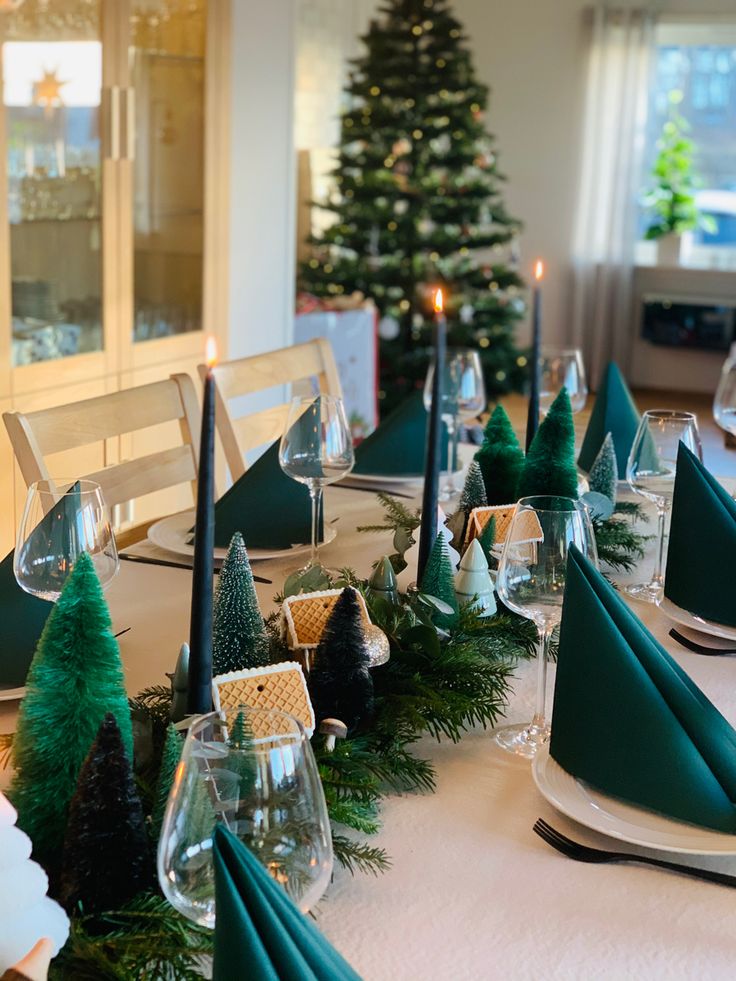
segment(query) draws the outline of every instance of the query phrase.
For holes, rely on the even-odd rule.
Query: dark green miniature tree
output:
[[[420,586],[421,592],[437,598],[441,600],[453,609],[453,614],[448,614],[437,611],[433,614],[433,620],[438,627],[450,627],[457,618],[458,606],[454,588],[454,576],[446,541],[440,532],[436,539],[426,565]]]
[[[263,618],[258,603],[251,569],[244,541],[240,532],[236,532],[232,538],[220,573],[215,602],[213,634],[213,673],[217,675],[268,664],[268,642]]]
[[[538,495],[560,496],[578,499],[578,478],[575,458],[573,417],[567,389],[563,387],[551,406],[535,435],[526,458],[519,489],[519,497]]]
[[[485,427],[483,443],[475,456],[482,473],[488,505],[499,505],[515,503],[519,497],[518,488],[524,464],[524,454],[507,414],[501,405],[497,405]]]
[[[154,802],[151,818],[151,831],[154,842],[158,840],[169,795],[177,766],[180,760],[183,746],[183,739],[181,734],[173,724],[169,724],[166,730],[166,734],[162,750],[161,761],[156,786]]]
[[[602,494],[615,503],[616,499],[616,487],[618,479],[618,472],[615,448],[612,435],[609,431],[606,436],[599,452],[588,475],[590,490]]]
[[[484,507],[488,504],[483,474],[479,463],[475,458],[469,465],[463,489],[458,506],[468,517],[473,509],[480,507]]]
[[[76,791],[70,805],[63,851],[60,899],[69,912],[81,904],[86,915],[120,908],[151,884],[151,859],[143,812],[136,790],[129,759],[114,715],[108,712],[80,772]]]
[[[494,515],[486,525],[478,539],[490,568],[493,560],[491,553],[491,548],[495,545],[496,535],[496,520]]]
[[[337,718],[351,730],[371,717],[373,710],[373,682],[369,671],[361,608],[355,590],[347,586],[338,599],[327,622],[315,655],[314,665],[309,676],[309,689],[317,724],[326,718]]]
[[[69,805],[76,789],[78,774],[107,712],[115,714],[126,753],[132,756],[132,726],[117,642],[112,634],[110,617],[91,558],[84,552],[78,558],[59,599],[50,614],[28,674],[26,694],[21,703],[13,748],[15,773],[11,788],[11,797],[18,811],[18,824],[33,840],[35,858],[53,877],[62,849]]]

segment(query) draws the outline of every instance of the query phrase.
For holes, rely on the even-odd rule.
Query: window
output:
[[[695,201],[702,212],[713,215],[716,220],[717,230],[697,229],[690,237],[694,258],[713,259],[724,250],[736,249],[736,23],[715,22],[711,24],[665,23],[658,26],[646,132],[643,188],[649,188],[652,183],[651,173],[657,154],[657,142],[670,110],[670,92],[677,91],[682,95],[677,110],[690,126],[689,136],[695,144],[695,171],[700,179]],[[642,208],[640,229],[643,234],[649,223],[647,212]]]

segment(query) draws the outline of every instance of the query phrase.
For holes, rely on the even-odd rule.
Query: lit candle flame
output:
[[[444,309],[444,302],[442,289],[438,288],[435,293],[434,300],[434,309],[435,313],[443,313]]]
[[[217,346],[216,339],[212,336],[208,336],[206,343],[206,348],[205,357],[207,366],[211,368],[217,363]]]
[[[537,260],[535,267],[535,273],[534,273],[536,281],[539,282],[543,278],[544,270],[544,266],[542,260]]]

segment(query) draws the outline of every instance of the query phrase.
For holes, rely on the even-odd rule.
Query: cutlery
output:
[[[131,627],[127,627],[114,634],[114,638],[118,638],[131,630]]]
[[[730,655],[736,654],[736,648],[719,648],[702,645],[686,637],[674,628],[669,631],[669,635],[687,649],[695,653],[707,656]]]
[[[593,864],[630,862],[648,865],[679,873],[691,877],[731,887],[736,887],[736,876],[684,865],[677,863],[636,854],[616,851],[608,851],[583,845],[568,838],[540,818],[533,826],[533,831],[547,843],[566,856],[575,860]]]
[[[163,560],[139,555],[124,553],[119,553],[119,558],[126,561],[163,567],[183,569],[191,571],[191,566],[183,563],[179,563],[167,560]],[[263,584],[272,584],[273,580],[255,575],[253,575],[254,581]],[[219,574],[220,568],[214,568],[215,574]]]

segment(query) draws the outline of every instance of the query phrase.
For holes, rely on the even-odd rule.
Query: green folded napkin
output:
[[[382,421],[376,430],[356,447],[354,474],[408,477],[424,475],[426,459],[426,443],[428,415],[424,407],[422,392],[417,391],[406,399]],[[448,433],[443,423],[441,458],[442,471],[446,468],[448,452]]]
[[[308,543],[311,539],[311,504],[307,486],[287,476],[279,465],[279,443],[276,442],[235,482],[215,504],[215,547],[227,548],[234,533],[241,532],[248,549],[261,548],[285,549],[294,544]],[[322,522],[320,518],[319,534],[322,539]]]
[[[343,981],[360,981],[360,977],[327,941],[308,917],[301,914],[281,886],[274,881],[247,848],[228,830],[218,823],[214,832],[213,856],[215,875],[216,915],[214,937],[213,981]]]
[[[550,755],[567,771],[604,792],[675,819],[736,834],[736,732],[662,646],[649,633],[604,578],[573,545],[569,555],[559,645],[550,748]]]
[[[13,572],[13,550],[0,563],[0,688],[13,688],[22,686],[25,682],[28,669],[47,618],[53,608],[53,604],[27,593],[18,585]]]
[[[586,472],[590,471],[608,432],[612,434],[616,455],[618,471],[621,478],[625,478],[627,461],[640,421],[640,416],[628,387],[618,367],[614,362],[610,362],[607,366],[603,380],[599,388],[583,441],[578,460],[579,466]]]
[[[693,453],[681,441],[678,452],[664,590],[664,595],[678,606],[705,619],[736,628],[736,595],[730,571],[736,561],[736,503]]]

